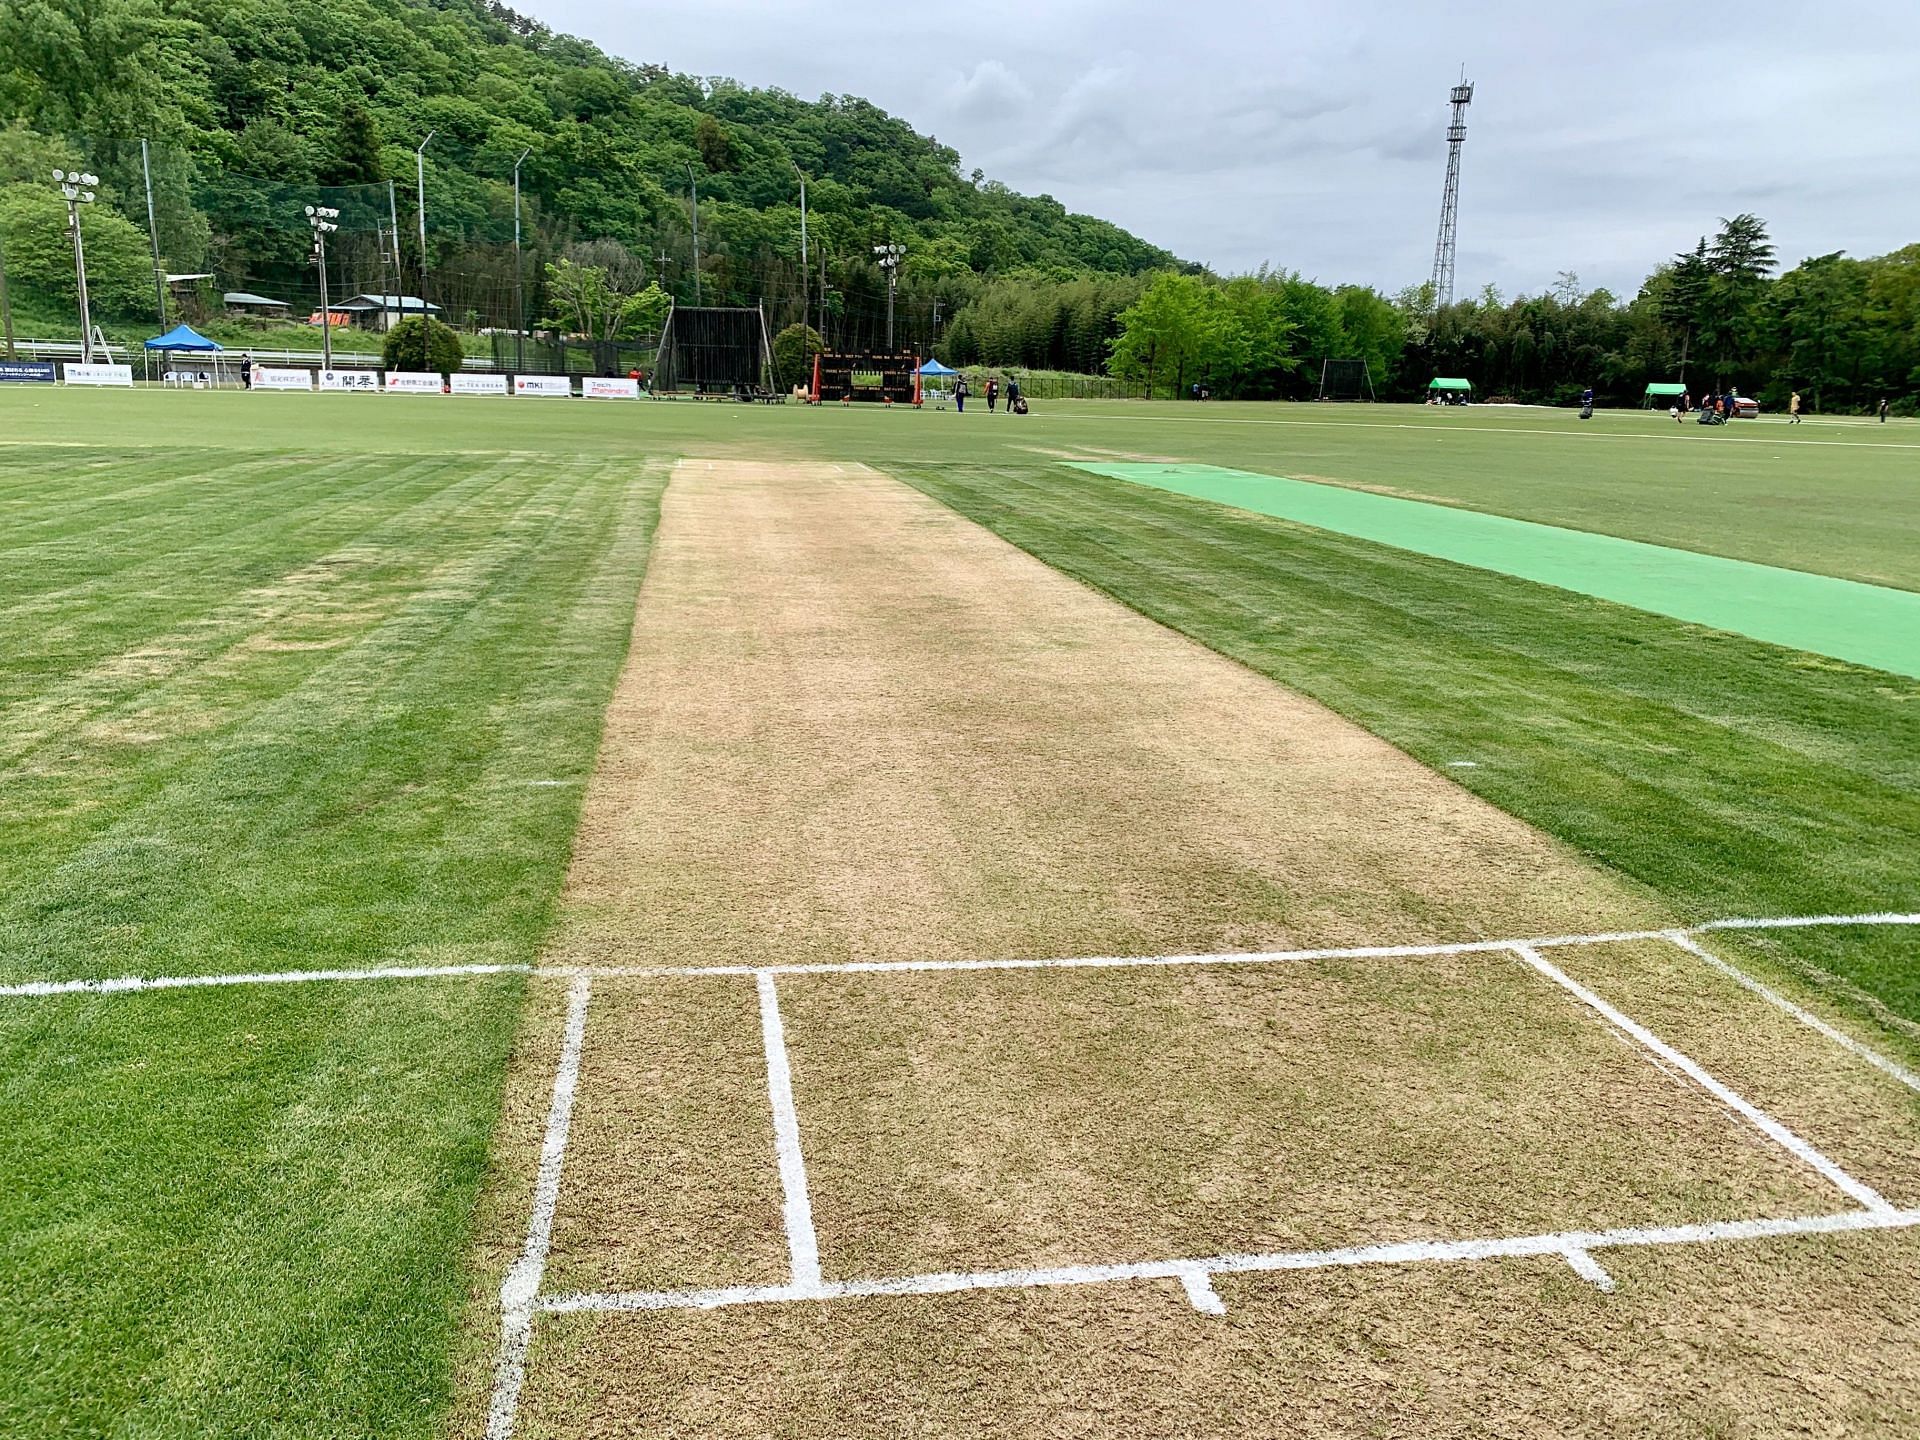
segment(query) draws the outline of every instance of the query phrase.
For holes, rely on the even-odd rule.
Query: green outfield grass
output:
[[[6,980],[530,960],[561,878],[606,699],[619,666],[665,471],[640,461],[220,449],[177,453],[98,447],[0,446],[0,973]],[[485,1167],[522,982],[507,977],[464,985],[294,986],[131,997],[75,996],[0,1005],[0,1396],[0,1432],[10,1436],[431,1435],[444,1405],[471,1207]]]
[[[1920,590],[1920,423],[1676,427],[1663,416],[1373,407],[1043,403],[1028,417],[699,404],[0,389],[0,980],[530,960],[551,918],[672,456],[861,460],[908,482],[1069,574],[1358,721],[1471,789],[1621,871],[1690,917],[1920,907],[1920,682],[1735,638],[1546,587],[1072,469],[1060,460],[1178,459],[1353,486],[1870,583]],[[301,987],[0,1003],[0,1435],[429,1436],[442,1423],[469,1233],[522,989],[510,976],[457,986]],[[1806,933],[1748,947],[1771,976],[1821,987],[1910,1056],[1920,1033],[1920,965],[1912,932]]]

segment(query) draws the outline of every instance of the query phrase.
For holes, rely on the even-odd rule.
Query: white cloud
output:
[[[861,94],[960,150],[965,167],[1113,220],[1184,256],[1238,270],[1269,260],[1322,277],[1397,287],[1426,278],[1445,162],[1446,93],[1464,59],[1477,86],[1464,161],[1459,289],[1541,290],[1566,268],[1589,284],[1631,293],[1649,268],[1729,215],[1753,208],[1771,223],[1784,261],[1839,248],[1865,255],[1920,240],[1920,30],[1912,0],[1853,0],[1810,13],[1800,0],[1749,0],[1734,12],[1693,12],[1668,0],[1596,0],[1575,10],[1510,0],[1460,0],[1438,6],[1359,0],[1335,7],[1225,0],[1060,0],[850,9],[843,0],[704,0],[699,7],[613,7],[582,0],[517,0],[521,9],[627,58],[796,92]]]

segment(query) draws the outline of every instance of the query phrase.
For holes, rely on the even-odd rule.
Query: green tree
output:
[[[49,186],[20,184],[0,187],[0,242],[4,247],[10,281],[25,291],[33,291],[64,304],[78,303],[76,277],[66,201]],[[79,207],[90,299],[95,316],[111,318],[141,314],[153,318],[154,271],[146,237],[132,223],[101,202]]]
[[[458,332],[429,316],[413,316],[396,323],[384,338],[382,347],[383,365],[388,369],[418,372],[432,372],[447,375],[458,371],[463,367],[464,353]]]
[[[707,169],[716,172],[734,170],[736,162],[735,148],[728,128],[710,114],[701,114],[695,122],[694,139],[695,147]]]
[[[357,101],[350,101],[343,109],[333,148],[333,157],[321,173],[321,179],[330,186],[377,182],[385,177],[380,151],[382,142],[377,122],[365,106]]]
[[[801,322],[784,327],[774,338],[773,347],[774,366],[779,383],[783,385],[805,384],[811,382],[813,357],[824,351],[824,344],[819,334]]]

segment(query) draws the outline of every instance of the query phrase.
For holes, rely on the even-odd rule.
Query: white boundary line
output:
[[[793,1094],[789,1061],[773,974],[762,971],[756,979],[778,1164],[783,1193],[783,1217],[791,1265],[792,1289],[801,1294],[818,1293],[822,1280],[817,1239],[812,1214]]]
[[[1668,931],[1666,939],[1806,1026],[1912,1089],[1920,1091],[1920,1075],[1850,1036],[1780,994],[1756,978],[1698,944],[1686,931]]]
[[[1871,1187],[1851,1176],[1839,1165],[1765,1112],[1715,1078],[1707,1070],[1553,965],[1530,946],[1514,945],[1513,952],[1529,966],[1582,1001],[1652,1054],[1688,1076],[1728,1108],[1868,1210],[1884,1215],[1899,1214],[1898,1209]]]
[[[0,999],[49,997],[72,994],[113,994],[221,986],[526,974],[540,979],[690,977],[1095,968],[1140,968],[1209,965],[1257,965],[1320,960],[1491,954],[1524,946],[1535,950],[1636,941],[1665,940],[1711,932],[1853,926],[1920,926],[1920,912],[1883,912],[1867,914],[1725,919],[1688,927],[1463,942],[1175,955],[983,960],[925,960],[717,966],[537,966],[506,964],[271,972],[254,974],[29,981],[0,987]]]
[[[1164,1279],[1179,1280],[1191,1298],[1195,1282],[1224,1274],[1263,1273],[1386,1264],[1449,1263],[1493,1259],[1549,1256],[1564,1260],[1589,1278],[1574,1257],[1582,1254],[1598,1270],[1589,1252],[1611,1248],[1723,1243],[1765,1238],[1899,1229],[1920,1226],[1920,1210],[1852,1210],[1837,1214],[1583,1232],[1567,1232],[1443,1241],[1432,1240],[1388,1243],[1329,1250],[1220,1255],[1188,1259],[975,1272],[936,1272],[876,1279],[823,1282],[817,1292],[802,1292],[791,1286],[752,1286],[672,1292],[588,1292],[550,1295],[537,1303],[543,1314],[699,1310],[798,1301],[922,1295]]]
[[[506,1273],[501,1286],[502,1336],[488,1416],[487,1440],[508,1440],[512,1435],[518,1399],[525,1377],[527,1356],[550,1244],[581,1059],[592,980],[581,976],[570,983],[564,1036],[539,1162],[529,1228],[521,1253]]]

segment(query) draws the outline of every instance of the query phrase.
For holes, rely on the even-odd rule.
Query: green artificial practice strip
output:
[[[1774,644],[1907,676],[1920,677],[1920,592],[1913,592],[1340,487],[1198,464],[1076,463],[1074,468],[1576,592]]]

